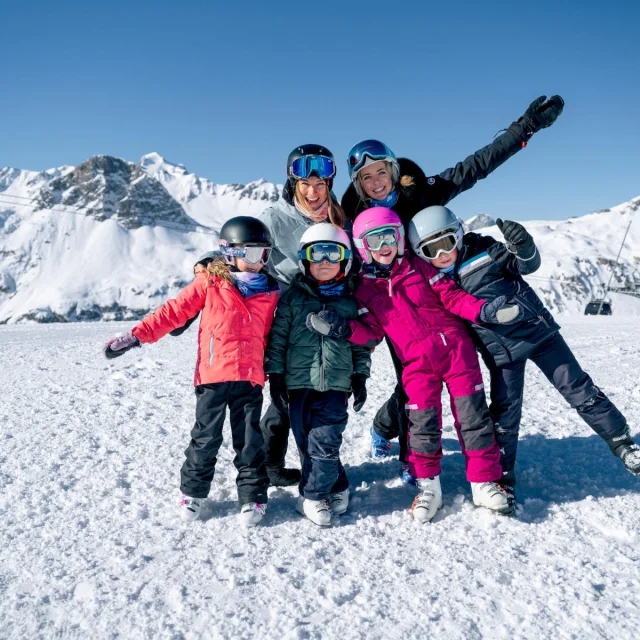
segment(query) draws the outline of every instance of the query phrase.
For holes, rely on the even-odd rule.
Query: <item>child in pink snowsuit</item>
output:
[[[325,311],[309,315],[308,327],[331,337],[343,337],[358,345],[375,346],[387,335],[403,365],[403,385],[408,398],[409,431],[407,460],[420,490],[413,507],[414,518],[423,522],[430,520],[442,504],[439,476],[442,453],[441,437],[442,423],[441,390],[444,381],[451,397],[451,408],[467,469],[467,479],[471,484],[475,504],[506,512],[506,497],[495,481],[501,478],[500,454],[486,401],[482,377],[476,351],[462,318],[474,322],[498,322],[497,318],[511,319],[510,308],[505,310],[503,298],[489,304],[465,292],[429,264],[413,255],[404,255],[404,230],[398,216],[391,210],[379,207],[364,211],[355,220],[353,230],[354,243],[365,262],[355,296],[359,304],[359,319],[348,322]]]

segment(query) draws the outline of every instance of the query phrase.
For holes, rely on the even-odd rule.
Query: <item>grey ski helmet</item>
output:
[[[455,248],[461,249],[464,232],[462,223],[458,217],[449,209],[443,206],[432,206],[424,209],[417,213],[410,222],[407,229],[407,235],[414,252],[421,258],[428,261],[435,258],[440,252],[436,256],[428,257],[423,250],[423,246],[428,239],[440,232],[450,229],[455,237]]]

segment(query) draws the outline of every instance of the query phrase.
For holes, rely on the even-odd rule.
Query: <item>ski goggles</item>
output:
[[[222,254],[228,258],[241,258],[247,262],[253,264],[261,263],[265,264],[268,262],[272,248],[268,247],[260,246],[245,246],[235,247],[227,246],[220,248]]]
[[[351,251],[347,249],[343,246],[337,243],[315,243],[307,246],[299,251],[299,259],[308,261],[312,263],[319,263],[325,260],[335,263],[351,258]]]
[[[359,143],[353,147],[348,156],[348,165],[350,176],[354,175],[364,166],[367,156],[375,161],[389,159],[395,159],[393,152],[382,142],[375,140],[367,140]]]
[[[396,245],[398,241],[398,232],[396,228],[392,227],[385,227],[387,228],[377,229],[372,231],[363,237],[363,243],[368,250],[373,251],[378,251],[385,245],[392,247]]]
[[[301,179],[309,178],[314,173],[319,179],[328,179],[336,176],[336,169],[334,161],[327,156],[315,155],[310,156],[303,156],[293,161],[291,165],[290,172],[294,177]]]
[[[458,241],[458,237],[455,229],[448,229],[445,234],[424,242],[420,246],[420,248],[425,257],[429,259],[435,259],[442,253],[449,254],[457,247]]]

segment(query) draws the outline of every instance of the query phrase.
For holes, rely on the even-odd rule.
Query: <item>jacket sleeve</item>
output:
[[[384,337],[384,331],[373,314],[368,309],[360,308],[360,318],[348,321],[352,333],[349,339],[353,344],[360,345],[364,347],[371,348],[377,346],[381,342]]]
[[[540,255],[533,239],[523,248],[522,253],[516,254],[508,249],[505,243],[486,236],[480,236],[482,245],[486,245],[485,250],[489,251],[494,259],[498,261],[502,264],[502,271],[517,277],[524,276],[533,273],[538,270],[541,265],[541,260]]]
[[[202,273],[194,281],[183,289],[176,298],[168,301],[154,312],[145,317],[140,323],[133,328],[132,333],[143,343],[154,343],[175,329],[182,326],[189,320],[197,315],[204,306],[206,298],[208,285],[208,277]]]
[[[480,180],[485,178],[506,161],[522,149],[527,137],[523,127],[519,122],[513,122],[506,132],[487,145],[454,166],[440,173],[440,177],[449,184],[446,190],[444,205],[461,193],[471,188]]]
[[[361,374],[368,378],[370,376],[371,360],[371,350],[370,348],[354,344],[352,346],[353,368],[353,374]]]
[[[285,374],[287,349],[293,320],[293,313],[292,308],[288,302],[288,298],[285,294],[278,304],[270,331],[268,344],[265,356],[265,372],[267,375],[277,373]]]
[[[279,294],[274,292],[275,300],[273,304],[273,308],[271,314],[270,312],[265,320],[264,335],[264,348],[266,353],[270,333],[273,323],[277,307],[277,303],[279,298]]]
[[[451,279],[445,274],[438,271],[425,262],[422,270],[424,275],[432,289],[446,310],[462,318],[472,322],[478,322],[481,309],[486,302],[466,292],[462,289]]]

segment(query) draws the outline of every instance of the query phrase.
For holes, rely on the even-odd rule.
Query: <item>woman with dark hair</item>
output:
[[[369,208],[379,206],[386,207],[396,212],[406,227],[415,214],[429,206],[444,205],[486,177],[525,146],[534,133],[553,124],[563,110],[564,102],[560,96],[554,95],[548,100],[544,95],[533,101],[523,115],[511,124],[502,135],[455,166],[435,175],[427,176],[417,164],[407,158],[397,158],[387,145],[377,140],[365,140],[358,143],[349,151],[347,162],[352,183],[345,192],[341,203],[347,219],[353,221],[358,214]],[[413,479],[405,462],[406,438],[408,420],[404,407],[408,399],[402,387],[402,366],[393,349],[389,346],[397,377],[397,384],[392,395],[376,414],[371,430],[373,458],[387,456],[391,447],[390,440],[399,437],[403,481],[412,483]]]

